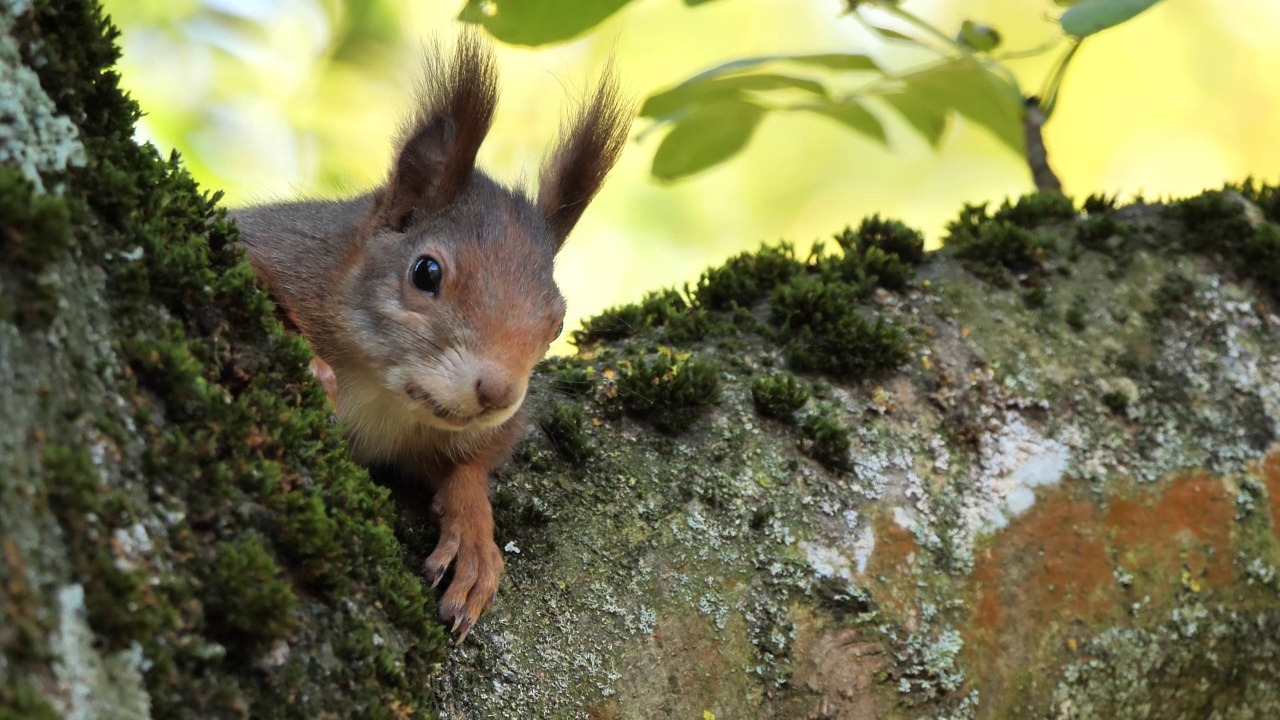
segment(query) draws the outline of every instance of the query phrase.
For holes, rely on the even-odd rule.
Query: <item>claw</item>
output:
[[[430,587],[434,589],[441,581],[445,573],[445,567],[433,567],[429,564],[424,567],[424,573],[430,582]]]
[[[462,625],[466,617],[460,613],[454,617],[455,619],[453,625],[450,631],[452,633],[457,632],[460,625]],[[469,631],[469,627],[466,629]],[[465,637],[465,632],[463,636]]]
[[[463,628],[457,639],[457,643],[460,644],[464,642],[470,631],[474,626],[474,621],[468,618],[463,624]],[[455,630],[457,629],[455,624]]]

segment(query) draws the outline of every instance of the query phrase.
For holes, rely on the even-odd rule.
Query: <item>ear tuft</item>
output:
[[[634,103],[621,99],[612,60],[605,70],[594,95],[580,107],[561,135],[552,153],[545,162],[541,171],[538,204],[552,230],[559,249],[597,192],[622,151],[635,110]]]
[[[452,56],[446,56],[438,40],[431,42],[425,51],[423,76],[418,90],[418,109],[402,137],[399,151],[379,208],[379,219],[383,226],[400,229],[418,212],[439,210],[453,202],[470,180],[478,151],[490,128],[497,100],[497,71],[491,47],[483,41],[475,30],[467,30],[460,33]]]

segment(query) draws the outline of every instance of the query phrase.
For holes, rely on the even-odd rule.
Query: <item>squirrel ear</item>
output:
[[[581,107],[567,129],[563,130],[554,150],[544,164],[540,174],[538,205],[545,216],[555,238],[557,250],[561,246],[601,186],[606,175],[615,163],[623,148],[634,111],[633,105],[620,99],[613,64],[609,62],[593,97]]]
[[[437,41],[427,48],[424,60],[424,74],[419,90],[419,108],[405,133],[379,210],[381,222],[389,227],[402,228],[415,211],[433,211],[449,205],[465,187],[473,173],[476,155],[490,128],[497,100],[497,75],[492,50],[473,29],[460,33],[453,57],[445,57]]]

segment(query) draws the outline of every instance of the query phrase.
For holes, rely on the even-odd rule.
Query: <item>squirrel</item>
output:
[[[488,478],[528,430],[524,402],[531,373],[562,330],[566,304],[552,274],[555,257],[622,151],[633,114],[631,105],[621,99],[611,62],[596,88],[567,123],[541,169],[536,201],[519,188],[506,188],[475,167],[477,153],[490,127],[497,99],[497,73],[492,48],[473,31],[463,31],[451,55],[435,44],[427,49],[417,111],[401,137],[386,183],[368,194],[341,201],[298,201],[254,206],[231,212],[249,261],[289,321],[310,344],[316,356],[311,369],[330,395],[354,460],[368,467],[387,467],[410,480],[426,482],[434,493],[433,509],[440,521],[440,539],[422,567],[425,578],[435,588],[451,565],[454,573],[440,601],[440,616],[463,641],[483,612],[494,604],[504,561],[495,540]]]

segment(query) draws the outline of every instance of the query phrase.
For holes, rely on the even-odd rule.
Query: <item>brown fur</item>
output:
[[[523,401],[529,376],[562,322],[566,307],[552,275],[554,257],[620,153],[629,121],[628,106],[620,102],[611,70],[569,126],[543,170],[537,206],[521,192],[502,187],[474,167],[476,154],[490,127],[497,95],[495,65],[489,48],[471,31],[462,35],[452,56],[429,49],[418,111],[402,138],[386,184],[370,194],[339,202],[300,202],[263,205],[234,212],[250,262],[321,359],[312,366],[335,402],[352,453],[362,464],[390,466],[433,487],[441,518],[441,539],[423,569],[434,585],[452,565],[455,574],[441,601],[441,615],[465,636],[495,595],[504,561],[494,541],[487,473],[503,461],[527,428]],[[422,256],[434,257],[444,271],[438,292],[430,295],[413,285],[410,268]]]

